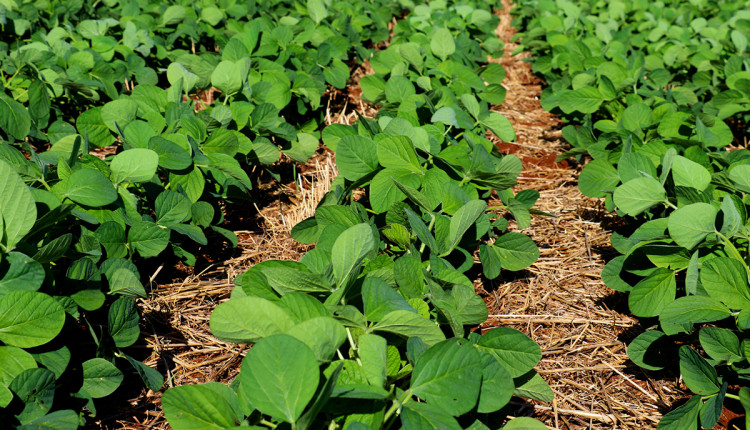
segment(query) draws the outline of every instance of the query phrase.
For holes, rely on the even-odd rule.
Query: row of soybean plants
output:
[[[218,383],[179,386],[165,391],[161,406],[174,429],[247,427],[260,428],[336,428],[359,429],[400,428],[486,429],[499,427],[505,420],[512,395],[551,402],[553,391],[533,369],[541,358],[541,348],[521,332],[500,326],[483,333],[471,329],[486,321],[489,312],[471,280],[479,274],[474,255],[479,254],[483,276],[496,279],[503,270],[520,271],[536,261],[540,252],[529,236],[508,231],[510,215],[521,229],[527,227],[538,193],[531,190],[512,192],[522,166],[517,156],[502,156],[487,136],[488,131],[507,141],[516,138],[508,119],[490,109],[490,103],[502,102],[504,70],[498,64],[487,64],[487,55],[500,53],[493,31],[499,21],[481,0],[448,4],[436,1],[416,7],[394,27],[389,46],[369,59],[375,73],[360,81],[365,99],[380,106],[377,119],[362,118],[355,126],[331,125],[323,130],[323,142],[335,152],[339,175],[313,215],[292,228],[292,236],[301,243],[317,245],[298,261],[269,260],[258,264],[236,278],[231,299],[219,305],[211,315],[210,328],[217,339],[253,345],[242,362],[240,373],[229,386]],[[505,424],[504,429],[547,428],[531,418],[516,418]],[[503,203],[495,208],[486,205],[495,190]]]
[[[573,148],[562,157],[589,155],[592,159],[582,170],[578,183],[583,195],[604,198],[607,209],[624,217],[628,225],[611,236],[612,247],[620,254],[607,264],[600,275],[608,287],[627,294],[630,311],[648,328],[628,345],[629,359],[644,369],[658,371],[677,361],[683,382],[695,395],[662,418],[659,429],[712,428],[720,417],[725,400],[741,402],[750,417],[750,335],[750,271],[748,267],[750,255],[750,150],[737,147],[747,143],[750,120],[750,2],[738,0],[633,2],[527,0],[516,11],[522,48],[533,53],[532,67],[548,84],[542,95],[542,107],[564,118],[563,135]]]
[[[72,429],[84,424],[86,416],[98,414],[93,400],[113,394],[125,377],[123,371],[139,373],[147,387],[159,391],[164,379],[158,372],[128,355],[126,348],[136,342],[140,333],[135,298],[147,296],[141,271],[148,260],[196,262],[194,254],[213,236],[236,245],[235,234],[220,227],[225,216],[217,203],[242,204],[249,199],[251,168],[276,162],[282,151],[296,160],[305,160],[317,149],[322,118],[321,99],[328,86],[345,87],[353,59],[368,56],[372,46],[388,39],[388,22],[408,7],[390,2],[281,2],[188,1],[94,2],[56,1],[32,3],[10,0],[0,2],[0,250],[0,417],[13,427]],[[209,90],[218,92],[217,100],[209,106],[195,106],[196,94]],[[116,154],[98,158],[99,148],[111,146]]]

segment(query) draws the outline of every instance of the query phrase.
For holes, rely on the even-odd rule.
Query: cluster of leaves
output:
[[[248,173],[254,166],[276,162],[282,150],[296,160],[306,160],[318,147],[317,127],[323,116],[320,100],[329,84],[342,89],[348,80],[350,56],[368,56],[370,47],[388,38],[388,23],[403,7],[392,2],[264,2],[263,6],[248,2],[110,2],[87,4],[79,2],[20,3],[13,0],[0,2],[0,84],[0,175],[3,185],[0,208],[0,403],[3,418],[12,425],[75,428],[83,422],[82,407],[96,415],[93,399],[111,395],[124,378],[116,364],[129,362],[150,389],[161,389],[163,377],[121,350],[135,343],[141,330],[134,299],[146,295],[139,266],[144,259],[174,255],[193,265],[195,249],[214,235],[236,244],[235,234],[219,227],[224,218],[217,202],[247,199],[252,185]],[[205,91],[222,93],[220,102],[205,106],[199,95]],[[101,158],[91,154],[116,153]],[[96,151],[109,145],[114,151]]]
[[[630,310],[650,328],[631,343],[627,351],[633,362],[648,370],[660,370],[677,360],[685,384],[695,395],[684,405],[666,414],[658,426],[664,429],[711,428],[718,422],[725,398],[737,399],[750,412],[750,340],[746,331],[750,326],[750,221],[750,151],[725,149],[736,140],[735,133],[746,136],[750,97],[750,57],[746,48],[750,31],[750,3],[743,1],[673,1],[664,3],[522,1],[517,22],[524,27],[523,47],[535,53],[534,67],[549,83],[542,101],[545,108],[561,114],[569,123],[562,132],[573,147],[564,157],[588,153],[592,158],[579,176],[579,187],[585,195],[605,198],[605,206],[627,219],[629,225],[612,236],[612,245],[621,255],[608,262],[601,275],[608,287],[627,293]]]
[[[297,262],[273,260],[260,263],[236,278],[231,299],[217,306],[210,319],[212,334],[223,340],[254,345],[243,360],[240,374],[229,387],[215,383],[171,388],[162,397],[163,412],[176,430],[211,424],[219,429],[235,426],[275,427],[286,423],[295,428],[414,428],[483,429],[504,418],[504,409],[513,395],[551,402],[553,392],[533,369],[541,357],[540,347],[520,331],[499,326],[482,334],[471,329],[487,319],[488,311],[470,279],[475,264],[473,255],[479,250],[485,275],[495,279],[503,269],[520,271],[538,259],[539,251],[528,236],[508,230],[508,219],[498,215],[485,203],[495,189],[520,227],[526,226],[539,193],[533,191],[511,192],[522,166],[517,156],[502,156],[485,136],[488,129],[512,139],[512,129],[503,115],[490,112],[486,102],[477,99],[503,72],[496,66],[480,66],[481,57],[467,57],[470,45],[486,39],[494,27],[479,19],[482,29],[472,41],[453,36],[446,26],[438,31],[441,44],[432,44],[415,24],[433,33],[431,19],[462,26],[474,16],[492,18],[477,12],[486,6],[468,1],[452,7],[431,1],[394,28],[410,41],[396,40],[371,60],[391,63],[389,70],[368,80],[383,79],[383,106],[376,121],[363,118],[355,126],[333,125],[323,130],[324,143],[335,151],[339,174],[313,216],[294,227],[291,235],[300,242],[317,244]],[[545,428],[537,421],[519,417],[502,428]],[[365,188],[364,196],[354,199],[354,189]],[[454,49],[463,42],[467,50]]]

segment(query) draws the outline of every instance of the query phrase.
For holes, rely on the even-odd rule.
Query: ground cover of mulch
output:
[[[505,2],[497,34],[505,43],[505,55],[497,60],[506,70],[507,100],[493,109],[509,118],[519,138],[513,143],[496,142],[501,151],[519,156],[525,167],[516,190],[535,189],[542,194],[535,207],[555,217],[533,216],[531,226],[523,231],[536,241],[541,253],[539,260],[527,270],[511,274],[503,273],[497,280],[477,279],[474,283],[488,306],[490,317],[481,330],[503,325],[523,331],[542,347],[543,357],[536,369],[555,391],[555,400],[550,404],[513,398],[510,415],[535,417],[552,429],[654,429],[661,415],[689,397],[677,371],[645,372],[628,361],[625,345],[646,328],[628,314],[626,297],[605,287],[598,275],[607,260],[615,255],[608,237],[621,220],[604,210],[602,200],[585,197],[577,189],[577,177],[582,166],[573,159],[555,163],[556,156],[565,151],[558,120],[540,107],[541,83],[533,74],[524,54],[510,56],[516,46],[511,40],[516,31],[511,25],[510,4]],[[163,279],[181,272],[157,274],[151,295],[139,303],[143,317],[143,341],[135,347],[145,362],[167,375],[166,387],[215,381],[228,383],[237,375],[248,346],[220,342],[209,333],[210,312],[231,294],[233,278],[256,263],[270,259],[298,260],[310,247],[295,242],[288,233],[294,224],[314,214],[314,209],[337,173],[331,152],[322,148],[318,155],[299,169],[297,178],[284,184],[265,185],[270,194],[263,207],[248,208],[248,230],[234,228],[239,238],[239,248],[199,270],[184,269],[182,278]],[[118,396],[131,400],[100,407],[99,428],[169,429],[160,407],[160,393],[142,390],[135,377]],[[330,95],[326,122],[348,124],[357,120],[357,113],[372,118],[378,111],[360,99],[358,79],[372,71],[366,63],[357,69],[347,91]],[[735,428],[726,423],[733,416],[728,410],[717,428]]]

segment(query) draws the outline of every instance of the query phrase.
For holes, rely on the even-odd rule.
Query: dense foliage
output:
[[[481,334],[471,329],[487,319],[487,309],[469,277],[478,250],[486,277],[495,279],[503,269],[522,270],[537,260],[539,252],[530,237],[508,230],[508,219],[494,214],[486,203],[495,189],[520,228],[528,226],[531,209],[539,194],[534,191],[511,192],[522,167],[516,156],[502,156],[486,137],[488,130],[508,141],[516,137],[506,117],[490,111],[486,99],[498,103],[504,94],[499,88],[505,72],[499,65],[483,65],[491,45],[480,43],[491,35],[498,22],[482,5],[469,2],[449,7],[435,2],[417,8],[395,27],[389,46],[369,60],[376,73],[361,80],[364,97],[381,106],[377,120],[361,119],[356,126],[332,125],[323,130],[323,140],[335,153],[339,175],[312,217],[295,226],[291,235],[300,242],[317,244],[299,262],[274,260],[259,263],[237,278],[231,300],[219,305],[211,316],[211,332],[221,340],[254,344],[243,361],[240,374],[229,388],[215,384],[177,387],[166,391],[161,402],[170,424],[179,430],[210,422],[217,428],[249,424],[264,428],[289,423],[294,428],[489,428],[505,415],[486,415],[502,410],[513,395],[551,402],[553,393],[533,368],[541,358],[541,349],[523,333],[502,326]],[[503,428],[545,428],[539,422],[517,418]],[[365,188],[364,197],[354,199],[354,188]],[[476,35],[463,32],[480,22]]]
[[[745,1],[583,2],[528,0],[516,10],[522,48],[534,53],[533,67],[548,83],[541,105],[566,119],[563,135],[573,147],[564,157],[588,153],[593,159],[583,168],[578,185],[587,196],[604,197],[606,206],[627,219],[628,227],[612,235],[612,245],[621,255],[611,260],[601,274],[608,287],[628,293],[629,308],[649,329],[630,343],[628,354],[635,363],[648,370],[660,370],[677,360],[684,383],[696,395],[683,405],[663,417],[659,429],[712,428],[720,417],[725,398],[737,399],[750,411],[750,348],[746,329],[750,328],[750,222],[750,150],[727,147],[747,138],[750,115],[750,54],[747,49],[750,32],[750,3]]]
[[[364,97],[383,106],[378,121],[363,120],[356,127],[332,126],[323,131],[324,142],[336,152],[342,174],[314,217],[294,229],[296,239],[319,245],[299,263],[273,261],[260,264],[239,278],[233,299],[217,308],[211,327],[220,339],[257,344],[243,364],[242,376],[230,387],[214,384],[170,390],[164,397],[164,407],[175,429],[191,423],[180,408],[199,415],[209,404],[220,412],[199,422],[211,426],[287,421],[301,427],[328,420],[391,425],[398,416],[405,425],[451,425],[503,408],[513,394],[549,401],[553,393],[532,369],[542,355],[538,347],[522,333],[500,327],[482,336],[467,330],[486,320],[487,310],[465,273],[472,269],[477,248],[486,277],[497,277],[502,269],[519,270],[536,261],[539,252],[529,237],[509,231],[506,218],[493,218],[485,202],[494,188],[521,228],[527,227],[538,192],[510,192],[522,165],[516,157],[501,157],[485,135],[488,130],[507,141],[516,138],[508,120],[488,107],[504,100],[503,68],[483,63],[502,48],[493,31],[498,22],[488,5],[478,3],[414,5],[409,2],[209,2],[69,2],[29,3],[0,1],[0,181],[4,187],[0,199],[0,412],[10,426],[75,429],[98,411],[93,400],[111,395],[124,380],[123,363],[138,372],[149,389],[161,390],[163,376],[129,355],[127,350],[141,335],[135,299],[147,295],[142,269],[145,260],[179,258],[191,265],[198,249],[214,235],[236,245],[234,234],[220,227],[225,217],[218,203],[243,204],[253,186],[248,171],[277,162],[281,151],[296,161],[305,161],[317,150],[324,116],[322,100],[329,87],[345,88],[352,65],[367,59],[378,73],[363,80]],[[254,384],[289,384],[300,397],[266,395],[247,388]],[[390,38],[388,22],[408,11],[408,18],[396,23],[388,46],[373,56],[375,46]],[[350,401],[353,410],[331,410],[331,399]],[[367,187],[365,200],[352,201],[353,188]],[[541,425],[521,418],[506,428]]]
[[[82,422],[81,407],[96,415],[93,400],[113,393],[124,379],[120,364],[136,369],[150,389],[159,390],[164,378],[120,349],[133,345],[141,332],[134,298],[145,296],[142,260],[158,257],[168,264],[170,253],[192,265],[195,251],[213,235],[236,245],[234,234],[220,227],[224,216],[218,201],[237,204],[247,199],[252,184],[248,173],[255,167],[276,162],[280,149],[296,160],[306,160],[318,147],[318,125],[322,120],[321,98],[328,84],[342,88],[350,76],[347,63],[387,37],[387,22],[402,10],[398,4],[338,4],[330,8],[315,0],[305,7],[290,2],[226,2],[216,3],[110,2],[87,4],[80,2],[24,3],[9,1],[0,3],[0,65],[0,176],[4,187],[0,196],[0,310],[0,405],[5,421],[17,425],[75,428]],[[208,106],[203,102],[202,93],[217,92],[221,98]]]

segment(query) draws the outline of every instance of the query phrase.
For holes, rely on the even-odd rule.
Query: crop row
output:
[[[514,395],[550,402],[552,391],[533,369],[541,357],[541,349],[523,333],[499,326],[482,334],[470,330],[487,319],[487,309],[467,273],[474,267],[477,250],[485,277],[496,278],[502,269],[521,270],[536,261],[540,252],[528,236],[508,230],[508,218],[496,214],[498,208],[513,216],[519,227],[527,227],[538,193],[534,191],[511,192],[522,167],[517,156],[502,156],[487,137],[489,131],[504,140],[516,139],[508,119],[490,110],[490,103],[502,103],[504,70],[498,64],[487,64],[481,41],[492,37],[497,21],[479,1],[449,6],[438,1],[416,7],[395,26],[387,48],[375,52],[369,62],[375,72],[360,82],[364,99],[380,106],[377,119],[362,118],[355,126],[332,125],[323,129],[323,142],[335,152],[339,174],[313,216],[293,227],[292,236],[301,243],[317,245],[298,261],[263,261],[237,277],[231,299],[217,306],[210,319],[211,332],[221,340],[254,344],[243,360],[240,374],[229,387],[215,383],[169,388],[161,398],[165,415],[175,430],[188,429],[207,422],[224,429],[241,423],[266,428],[288,423],[295,428],[483,428],[496,424],[485,415],[501,410]],[[526,417],[510,421],[504,428],[545,428],[541,424]],[[495,190],[502,201],[501,207],[486,207]],[[476,21],[487,19],[486,26],[467,32]],[[353,197],[357,187],[366,190],[363,196]]]
[[[548,84],[542,95],[542,107],[564,118],[563,135],[573,148],[561,157],[589,155],[592,159],[580,173],[579,186],[584,195],[604,198],[607,209],[615,211],[627,221],[627,226],[612,235],[612,245],[619,254],[604,267],[601,276],[608,287],[628,294],[629,308],[647,330],[629,343],[628,354],[632,361],[646,370],[659,371],[678,361],[683,382],[695,394],[688,402],[663,416],[659,429],[712,428],[719,419],[725,399],[738,400],[750,413],[750,341],[746,330],[750,328],[750,222],[750,151],[736,144],[747,142],[750,120],[750,4],[746,1],[707,1],[625,2],[524,0],[515,11],[522,49],[533,52],[532,67]]]
[[[252,166],[274,163],[280,156],[279,148],[293,158],[305,161],[317,148],[321,98],[328,84],[343,88],[349,78],[349,57],[368,54],[367,48],[388,38],[387,23],[403,9],[393,4],[337,4],[335,9],[314,1],[305,9],[281,1],[259,7],[246,3],[110,3],[98,6],[60,2],[2,5],[0,124],[1,227],[0,266],[0,408],[14,425],[50,424],[61,428],[75,428],[83,418],[78,412],[83,406],[96,416],[93,400],[113,393],[125,377],[117,365],[133,366],[150,389],[160,390],[164,377],[124,351],[140,337],[139,320],[134,298],[147,296],[139,269],[148,258],[169,262],[171,254],[193,265],[196,253],[212,235],[236,244],[235,234],[219,227],[224,216],[217,202],[240,204],[250,198]],[[217,89],[222,98],[208,106],[192,100]]]
[[[529,237],[508,231],[508,221],[490,211],[505,208],[522,228],[528,225],[538,193],[509,191],[522,167],[517,157],[502,157],[485,135],[489,131],[506,141],[516,138],[508,119],[488,108],[504,99],[502,66],[485,63],[488,54],[497,55],[501,46],[493,31],[498,21],[486,4],[469,1],[454,5],[311,0],[306,2],[203,2],[1,3],[0,72],[0,232],[0,413],[12,426],[75,428],[97,412],[94,400],[113,394],[125,377],[119,366],[128,362],[150,389],[160,390],[163,376],[127,354],[141,333],[135,299],[147,295],[139,270],[148,259],[195,261],[195,254],[213,235],[237,245],[233,233],[220,227],[225,217],[218,203],[241,204],[250,198],[252,168],[277,162],[281,151],[296,161],[306,161],[318,147],[325,115],[320,103],[328,87],[345,88],[352,65],[367,59],[377,73],[362,80],[363,97],[382,106],[377,121],[364,119],[355,127],[335,125],[322,130],[323,141],[335,152],[341,174],[313,217],[293,229],[296,240],[319,245],[299,262],[263,262],[238,278],[232,300],[219,307],[210,321],[214,335],[225,340],[258,344],[244,362],[242,374],[231,387],[216,384],[182,387],[166,392],[164,406],[175,429],[198,422],[231,425],[285,421],[304,428],[325,420],[390,424],[399,416],[403,424],[434,423],[457,428],[457,421],[502,408],[513,394],[550,401],[552,392],[532,369],[542,354],[526,335],[501,327],[481,336],[466,330],[486,320],[487,309],[467,276],[478,248],[485,276],[495,279],[502,269],[519,270],[534,262],[539,252]],[[375,53],[373,48],[390,38],[388,22],[408,11],[410,16],[394,25],[388,47]],[[486,208],[494,188],[504,204],[498,208]],[[352,201],[352,189],[365,187],[363,200]],[[277,384],[268,396],[251,386]],[[336,411],[330,398],[352,406]]]

